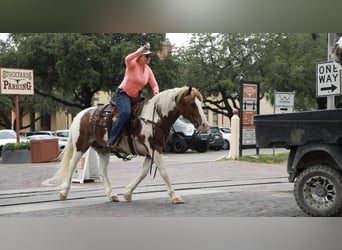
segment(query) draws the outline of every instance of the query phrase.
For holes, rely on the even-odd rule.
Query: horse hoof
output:
[[[119,200],[118,196],[114,195],[112,196],[111,196],[110,200],[114,202],[119,202]]]
[[[124,194],[124,197],[126,201],[130,202],[132,199],[132,195],[126,194]]]
[[[59,196],[59,197],[61,201],[65,201],[67,197],[63,194],[61,192]]]
[[[181,199],[183,198],[177,197],[176,197],[172,199],[172,204],[182,204],[185,202]]]

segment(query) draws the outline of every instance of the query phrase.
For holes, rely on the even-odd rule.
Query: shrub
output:
[[[3,146],[2,151],[10,150],[14,151],[12,150],[17,150],[30,149],[30,143],[28,142],[20,142],[18,143],[8,143]]]

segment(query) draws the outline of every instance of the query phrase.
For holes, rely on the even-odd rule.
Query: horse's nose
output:
[[[199,130],[201,132],[207,131],[209,129],[209,125],[207,121],[203,121],[205,122],[202,122],[200,126],[199,126],[197,130]]]
[[[207,121],[206,121],[202,123],[202,125],[204,129],[204,131],[207,131],[209,129],[209,125]]]

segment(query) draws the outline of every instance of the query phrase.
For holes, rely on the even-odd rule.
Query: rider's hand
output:
[[[140,47],[138,50],[141,54],[142,53],[146,52],[150,50],[150,45],[151,44],[147,43],[145,45]]]
[[[150,50],[150,43],[148,42],[146,43],[145,43],[144,47],[146,51],[149,50]]]
[[[145,50],[145,46],[140,47],[137,51],[140,51],[138,52],[143,53]]]

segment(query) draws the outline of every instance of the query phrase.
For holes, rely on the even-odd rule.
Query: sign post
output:
[[[17,142],[21,141],[20,140],[19,128],[19,95],[34,95],[34,89],[33,70],[25,69],[0,68],[0,94],[15,95],[15,102],[16,124]]]
[[[255,127],[254,122],[253,124],[253,119],[255,115],[259,114],[259,83],[257,82],[245,81],[241,81],[240,102],[240,150],[239,155],[242,156],[242,147],[256,147]],[[256,148],[257,153],[258,155],[260,149]]]

